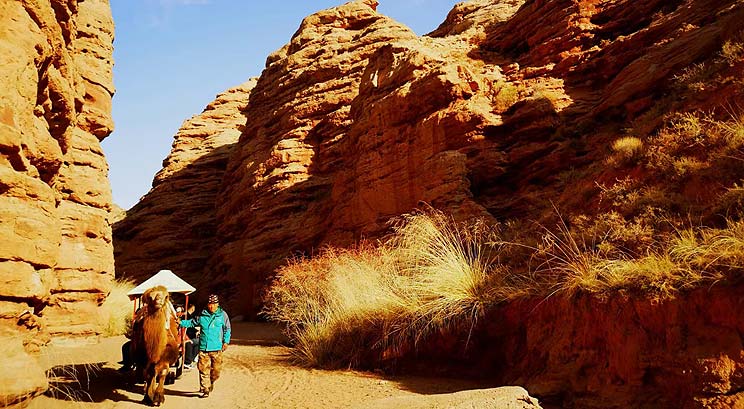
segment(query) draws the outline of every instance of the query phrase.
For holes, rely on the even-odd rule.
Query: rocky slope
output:
[[[175,269],[188,276],[207,275],[241,313],[255,313],[260,306],[260,293],[273,269],[294,253],[308,253],[325,244],[345,245],[361,237],[375,237],[385,231],[388,220],[425,203],[465,219],[476,216],[496,221],[522,217],[537,218],[552,211],[551,203],[590,211],[602,194],[594,180],[611,183],[628,170],[598,166],[608,159],[608,146],[628,128],[647,135],[682,104],[719,111],[723,94],[734,103],[741,97],[732,84],[695,93],[694,97],[671,95],[676,81],[689,65],[717,59],[724,42],[737,36],[741,7],[733,1],[678,1],[673,4],[649,0],[630,7],[624,2],[604,1],[493,2],[482,0],[457,4],[441,26],[428,36],[418,37],[405,27],[375,12],[376,1],[357,1],[307,17],[287,45],[269,57],[244,113],[247,119],[240,138],[231,148],[219,191],[210,197],[195,185],[183,193],[205,197],[197,212],[186,209],[165,230],[178,231],[188,218],[202,213],[202,206],[215,209],[213,231],[197,233],[201,241],[214,234],[214,255],[208,260],[157,239],[148,223],[126,223],[116,228],[118,269],[136,274],[144,265]],[[169,202],[148,196],[129,213],[134,221],[139,213],[164,214]],[[207,156],[203,146],[181,143],[177,135],[172,156],[185,149]],[[719,187],[720,193],[739,180],[734,176]],[[738,75],[740,67],[732,64],[724,75]],[[155,190],[169,182],[160,175]]]
[[[233,141],[212,148],[183,130],[176,137],[173,150],[152,190],[115,228],[118,271],[147,275],[158,268],[170,268],[187,277],[201,277],[202,288],[221,292],[233,314],[255,314],[260,307],[262,290],[275,268],[296,253],[310,254],[321,245],[342,245],[385,234],[390,218],[429,205],[464,219],[480,217],[490,221],[543,220],[560,208],[567,217],[618,212],[621,218],[645,230],[647,213],[684,215],[715,224],[741,210],[742,148],[739,130],[710,136],[708,128],[741,126],[744,101],[744,34],[739,23],[744,17],[742,2],[720,0],[634,1],[471,1],[456,5],[438,29],[423,38],[375,11],[376,1],[357,1],[306,17],[288,44],[267,58],[266,69],[229,120],[209,133],[230,132]],[[511,362],[516,370],[500,367],[492,373],[565,403],[597,407],[596,396],[625,404],[667,405],[678,395],[689,406],[724,407],[735,400],[739,390],[741,343],[737,323],[710,328],[702,291],[656,309],[652,301],[555,300],[532,316],[533,306],[512,305],[499,313],[512,318],[514,331],[493,329],[486,339],[502,339],[516,358],[496,354],[488,363]],[[645,151],[641,156],[615,148],[613,143],[625,135],[637,139]],[[551,323],[567,310],[577,310],[577,318],[559,328]],[[705,379],[667,373],[659,367],[716,375]],[[721,289],[723,299],[731,299],[737,288]],[[628,312],[615,327],[611,313]],[[621,353],[613,350],[610,339],[624,345]],[[692,320],[661,319],[667,313]],[[651,400],[630,402],[639,393]],[[695,359],[673,362],[675,357],[687,355]],[[583,323],[608,323],[590,329]],[[669,138],[680,146],[672,153]],[[705,338],[708,329],[721,337]],[[684,128],[691,121],[706,126]],[[176,166],[175,157],[190,157]],[[163,216],[178,207],[178,216]],[[629,335],[616,340],[608,333]]]
[[[0,2],[0,123],[0,286],[0,335],[11,353],[7,360],[27,363],[26,376],[18,378],[20,372],[4,371],[0,378],[0,401],[8,403],[42,391],[46,386],[45,374],[29,360],[14,353],[37,352],[47,342],[96,336],[100,332],[97,308],[106,296],[114,270],[110,227],[107,219],[111,204],[111,195],[107,176],[108,166],[99,143],[112,131],[111,98],[114,91],[112,80],[113,24],[108,2],[104,0],[60,0],[44,1],[27,0]]]

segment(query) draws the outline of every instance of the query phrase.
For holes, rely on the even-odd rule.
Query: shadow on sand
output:
[[[140,399],[133,399],[123,392],[142,396],[143,390],[142,384],[136,384],[133,373],[121,373],[116,369],[105,366],[107,362],[68,365],[59,365],[47,370],[47,377],[49,381],[49,388],[45,394],[53,399],[69,401],[91,402],[100,403],[106,401],[142,403]],[[166,390],[166,395],[172,395],[191,396],[183,392]]]

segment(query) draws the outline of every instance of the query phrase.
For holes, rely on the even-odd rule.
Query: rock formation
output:
[[[624,178],[637,182],[640,205],[621,214],[630,219],[646,208],[662,209],[702,219],[722,218],[716,207],[744,178],[740,155],[715,162],[728,172],[689,172],[672,180],[653,166],[610,164],[612,142],[625,135],[635,135],[650,150],[673,116],[699,110],[720,121],[731,107],[744,107],[744,61],[743,4],[732,0],[620,1],[601,0],[497,1],[479,0],[458,4],[435,31],[422,37],[376,11],[376,1],[357,1],[307,16],[287,45],[268,57],[265,69],[253,88],[245,87],[242,101],[218,115],[229,119],[203,126],[207,133],[185,124],[150,193],[115,227],[118,271],[141,277],[167,267],[207,288],[222,294],[232,314],[256,315],[261,306],[261,293],[276,267],[295,254],[308,254],[325,245],[343,246],[362,238],[376,238],[386,233],[390,218],[430,205],[462,219],[478,217],[491,221],[540,220],[552,216],[556,207],[590,215],[617,208],[606,194]],[[517,303],[500,311],[512,324],[507,329],[483,328],[484,340],[507,340],[485,363],[510,362],[515,369],[497,367],[491,373],[560,402],[600,408],[602,399],[615,399],[621,405],[667,405],[677,396],[691,407],[736,405],[741,384],[741,341],[739,321],[707,326],[706,321],[719,319],[704,311],[702,290],[677,303],[652,308],[653,300],[621,300],[603,307],[598,299],[539,300],[524,308]],[[731,287],[721,290],[727,307],[737,311]],[[212,143],[210,137],[229,133],[230,142]],[[620,311],[622,321],[615,326],[611,312]],[[585,319],[564,317],[569,308]],[[673,362],[673,357],[687,355],[694,358]],[[622,344],[617,353],[607,340]],[[565,327],[550,323],[563,317]],[[191,121],[209,122],[199,115]],[[677,318],[689,315],[689,324]]]
[[[744,5],[733,0],[617,1],[604,0],[496,1],[479,0],[458,4],[435,31],[423,37],[376,11],[376,0],[359,0],[308,16],[286,46],[269,56],[262,76],[220,94],[202,113],[185,122],[149,194],[116,225],[116,262],[120,275],[143,277],[162,268],[172,269],[201,288],[220,292],[235,315],[258,312],[261,292],[276,267],[293,254],[309,254],[323,245],[343,245],[384,234],[391,218],[429,204],[462,219],[478,217],[493,221],[524,217],[538,219],[555,204],[590,212],[603,206],[597,185],[629,174],[659,185],[668,182],[647,169],[598,166],[607,160],[607,145],[627,128],[646,139],[663,125],[665,114],[694,109],[720,115],[727,107],[744,107],[742,54]],[[112,203],[100,141],[111,132],[112,60],[113,25],[107,0],[21,0],[0,3],[0,218],[0,332],[14,366],[27,368],[24,378],[0,376],[0,403],[17,403],[46,389],[46,379],[32,356],[46,343],[92,338],[99,333],[97,306],[104,300],[114,270],[109,222]],[[742,324],[734,312],[739,311],[738,286],[693,291],[681,299],[662,303],[618,297],[607,300],[576,298],[510,304],[495,312],[503,326],[483,325],[472,342],[482,342],[493,374],[528,387],[535,394],[585,406],[670,405],[725,407],[742,405]],[[679,195],[692,203],[686,210],[702,218],[715,216],[706,203],[737,186],[744,176],[740,167],[724,175],[699,173],[680,184]]]
[[[200,287],[208,284],[203,274],[207,260],[216,251],[217,239],[216,231],[217,225],[215,204],[228,160],[246,122],[245,109],[248,104],[250,92],[256,84],[256,80],[252,79],[219,95],[201,113],[185,121],[175,137],[171,153],[163,162],[164,167],[155,177],[151,191],[136,205],[127,212],[127,216],[115,224],[117,231],[115,255],[117,276],[147,278],[161,269],[170,269],[191,284]]]
[[[492,220],[526,217],[535,218],[552,210],[551,201],[568,205],[595,201],[598,193],[593,180],[564,187],[562,174],[606,160],[605,145],[651,109],[670,113],[676,105],[659,108],[673,81],[689,64],[714,58],[725,40],[735,37],[742,6],[730,1],[645,1],[630,8],[626,3],[560,0],[537,2],[479,0],[458,4],[439,28],[423,38],[375,11],[376,1],[357,1],[308,16],[288,44],[270,56],[242,114],[247,120],[237,143],[218,147],[220,161],[209,160],[207,145],[190,145],[179,132],[172,152],[151,193],[129,212],[128,220],[115,227],[118,270],[143,277],[159,268],[171,268],[189,277],[205,275],[239,313],[255,314],[260,306],[260,293],[274,269],[290,256],[329,244],[344,245],[362,237],[373,238],[385,232],[388,219],[428,204],[461,218],[481,217]],[[193,179],[189,183],[169,181],[173,157],[189,154],[197,165],[205,157],[206,188]],[[202,202],[192,210],[179,199],[155,196],[156,191],[175,191],[182,197],[197,195]],[[696,107],[710,107],[720,100],[720,93],[698,95]],[[146,223],[141,214],[161,215],[178,206],[180,215]],[[197,251],[180,251],[182,242],[196,239],[205,245]],[[160,240],[161,231],[182,232],[179,240]],[[194,219],[201,227],[192,235],[185,226]],[[611,181],[618,175],[610,171],[595,177]],[[235,129],[237,123],[227,123],[224,129]]]
[[[741,333],[744,323],[740,313],[742,285],[732,287],[700,288],[678,299],[656,300],[619,294],[605,299],[587,296],[573,298],[557,297],[512,303],[495,309],[481,320],[469,338],[442,336],[421,346],[415,362],[400,364],[426,368],[426,373],[432,373],[432,365],[453,374],[453,367],[441,365],[460,359],[457,369],[463,375],[491,378],[499,384],[519,384],[548,406],[591,408],[740,408],[744,400],[741,390],[744,383]]]
[[[100,332],[97,307],[105,299],[114,271],[110,226],[107,219],[111,204],[111,195],[107,176],[108,166],[99,143],[113,130],[111,117],[113,25],[107,0],[26,0],[0,2],[0,84],[0,261],[0,333],[4,344],[22,344],[26,352],[37,352],[45,342],[94,337]],[[3,377],[0,386],[0,402],[9,403],[43,391],[47,386],[42,370],[29,364],[25,384]],[[8,347],[9,351],[22,351],[20,347]]]

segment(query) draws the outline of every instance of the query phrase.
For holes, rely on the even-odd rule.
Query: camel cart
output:
[[[189,294],[195,292],[195,288],[169,270],[160,270],[159,272],[143,282],[127,293],[129,299],[133,301],[133,318],[137,311],[141,305],[141,297],[145,291],[152,287],[160,285],[166,287],[169,293],[179,293],[185,295],[184,314],[188,309]],[[185,328],[179,328],[180,344],[180,362],[177,363],[175,377],[176,379],[180,377],[183,372],[183,368],[185,360]]]

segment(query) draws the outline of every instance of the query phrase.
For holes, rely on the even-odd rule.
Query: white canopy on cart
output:
[[[181,293],[187,295],[194,292],[195,288],[186,282],[169,270],[160,270],[159,272],[143,282],[127,293],[130,299],[136,298],[142,295],[149,288],[160,285],[165,286],[170,293]]]

